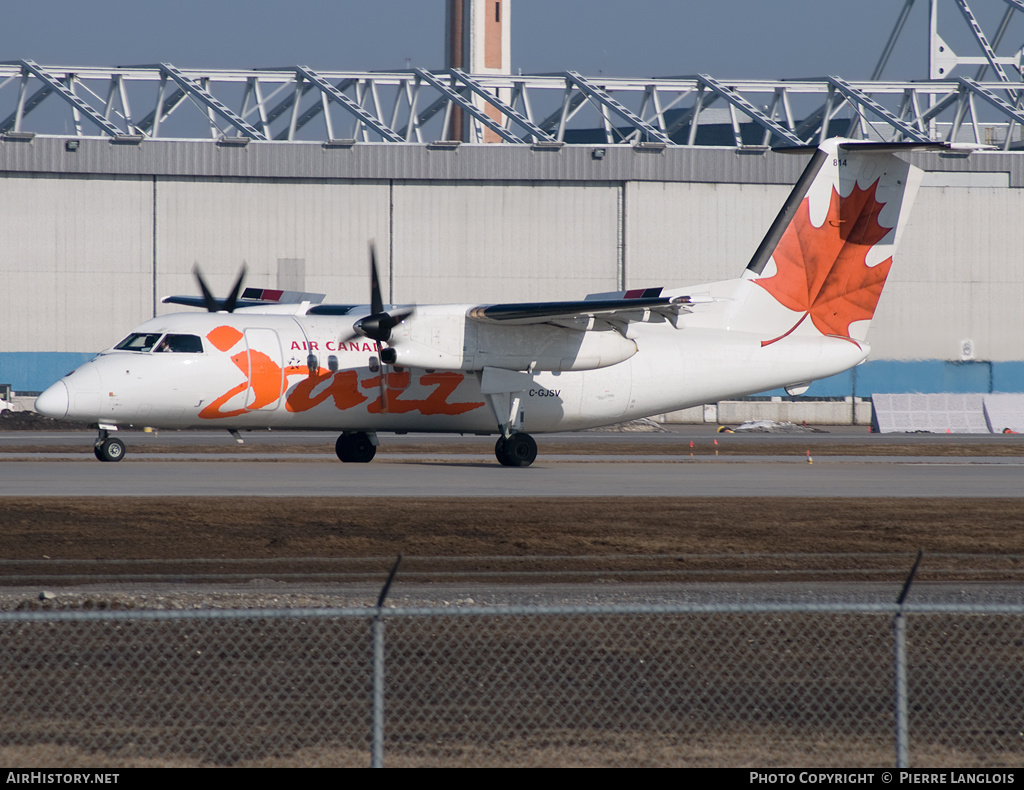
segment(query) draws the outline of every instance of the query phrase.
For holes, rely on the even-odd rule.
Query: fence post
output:
[[[908,767],[909,757],[909,727],[907,703],[906,646],[906,622],[901,611],[894,616],[895,682],[895,701],[896,755],[896,768],[904,769]]]
[[[372,745],[371,768],[383,768],[384,707],[384,624],[379,615],[373,618],[371,626],[373,648],[372,713],[373,718],[372,727]]]
[[[371,768],[382,768],[384,753],[384,691],[385,669],[384,636],[384,624],[381,614],[383,604],[402,558],[400,553],[379,595],[376,606],[376,613],[371,622],[371,628],[373,655],[372,668],[372,731]]]
[[[893,625],[894,643],[894,664],[895,686],[894,704],[896,748],[896,768],[907,768],[909,761],[909,733],[906,628],[906,623],[903,612],[903,605],[922,557],[922,550],[918,551],[917,557],[906,579],[897,601],[898,610],[894,617]]]

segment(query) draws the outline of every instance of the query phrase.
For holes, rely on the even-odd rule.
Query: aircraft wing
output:
[[[172,295],[162,298],[162,303],[182,305],[191,307],[206,308],[207,305],[203,297],[199,297],[184,295]],[[237,303],[237,308],[250,307],[256,307],[280,303],[276,302],[246,299],[239,299]]]
[[[551,324],[576,329],[599,328],[601,323],[622,330],[627,323],[668,321],[674,325],[681,314],[690,312],[691,299],[687,296],[665,297],[649,297],[590,299],[576,301],[496,304],[479,306],[471,309],[467,314],[471,319],[482,322],[512,325],[541,324]]]
[[[316,305],[324,301],[325,294],[299,292],[259,288],[245,288],[237,302],[237,308],[247,308],[286,304],[300,304],[305,301]],[[203,308],[207,308],[207,303],[204,297],[200,296],[180,295],[172,295],[163,298],[162,303],[175,304]]]

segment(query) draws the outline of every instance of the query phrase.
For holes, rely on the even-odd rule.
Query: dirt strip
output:
[[[538,501],[511,498],[438,500],[409,498],[140,498],[40,499],[0,497],[0,557],[7,559],[142,559],[327,557],[332,558],[388,557],[399,554],[439,557],[512,555],[516,556],[637,555],[636,566],[649,566],[649,558],[670,554],[714,554],[900,552],[991,554],[1024,554],[1024,499],[842,499],[824,498],[720,499],[567,498]]]

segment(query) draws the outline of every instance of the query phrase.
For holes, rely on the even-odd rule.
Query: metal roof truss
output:
[[[301,66],[274,69],[210,70],[181,69],[170,64],[116,68],[55,68],[23,60],[0,64],[0,136],[99,136],[114,139],[241,139],[259,141],[345,141],[353,143],[422,143],[446,139],[449,120],[457,107],[469,121],[469,142],[481,142],[489,132],[500,144],[527,145],[555,142],[592,145],[727,146],[808,145],[837,130],[850,136],[893,141],[972,138],[1010,150],[1022,147],[1021,83],[963,78],[931,81],[849,81],[837,76],[798,80],[722,81],[710,75],[647,79],[587,78],[573,71],[547,75],[470,75],[460,71],[328,72]]]

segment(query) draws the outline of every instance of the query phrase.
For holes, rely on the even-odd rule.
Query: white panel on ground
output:
[[[1016,433],[1024,433],[1024,393],[997,393],[984,396],[984,409],[986,420],[992,433],[1002,433],[1008,431]]]
[[[978,393],[931,393],[927,394],[913,393],[875,393],[873,397],[876,424],[880,433],[911,432],[975,434],[990,432],[985,419],[983,401],[985,395]]]

